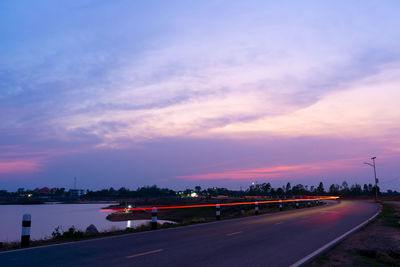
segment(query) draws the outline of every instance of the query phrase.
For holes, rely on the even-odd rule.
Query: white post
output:
[[[154,207],[152,209],[152,219],[151,223],[152,229],[157,229],[157,209],[158,208]]]
[[[221,216],[220,209],[220,204],[216,204],[216,220],[220,220]]]
[[[21,240],[21,247],[28,247],[30,242],[30,237],[31,219],[31,215],[27,213],[23,215],[22,225]]]
[[[279,200],[279,210],[282,211],[283,209],[282,204],[282,200]]]
[[[259,214],[259,210],[258,203],[256,200],[255,205],[255,214],[258,215]]]

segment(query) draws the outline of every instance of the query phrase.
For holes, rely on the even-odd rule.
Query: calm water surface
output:
[[[111,222],[105,219],[110,212],[100,212],[100,208],[107,207],[110,203],[105,204],[53,204],[31,205],[0,205],[0,242],[8,242],[20,240],[21,232],[22,217],[24,213],[30,213],[32,217],[31,234],[31,239],[51,238],[51,234],[57,226],[61,226],[65,230],[72,226],[83,231],[91,224],[95,225],[99,231],[111,230],[112,228],[123,229],[128,226],[135,227],[147,222],[146,220],[138,220],[123,222]]]

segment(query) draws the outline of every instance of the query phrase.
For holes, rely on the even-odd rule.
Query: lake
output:
[[[21,234],[22,217],[24,213],[30,213],[32,217],[31,232],[31,239],[36,239],[51,238],[52,233],[56,227],[61,226],[64,231],[73,226],[80,230],[85,231],[90,224],[94,224],[99,231],[103,231],[113,229],[124,229],[127,227],[136,227],[149,221],[146,220],[137,220],[121,222],[113,222],[106,220],[106,216],[111,212],[100,212],[100,209],[115,203],[104,203],[102,204],[52,204],[30,205],[0,205],[0,212],[1,216],[0,223],[0,242],[4,242],[19,241]],[[160,223],[164,222],[159,220]]]

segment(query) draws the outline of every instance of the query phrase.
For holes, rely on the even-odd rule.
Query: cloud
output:
[[[223,133],[230,137],[242,126],[251,132],[257,131],[263,134],[277,134],[260,125],[260,121],[267,120],[267,124],[284,125],[303,118],[311,120],[308,115],[296,115],[313,106],[319,105],[336,92],[354,89],[359,81],[377,74],[389,63],[398,62],[399,58],[389,44],[377,43],[372,35],[364,35],[355,29],[353,34],[359,36],[361,41],[356,38],[342,38],[341,34],[348,33],[348,27],[337,25],[317,13],[305,13],[300,16],[291,16],[298,11],[291,7],[268,4],[270,9],[255,8],[261,4],[256,2],[245,5],[202,4],[186,7],[192,14],[178,12],[173,7],[162,11],[143,4],[137,5],[120,3],[111,6],[106,4],[96,5],[76,2],[68,4],[64,9],[52,5],[54,16],[63,17],[71,16],[77,19],[68,24],[59,21],[34,35],[24,32],[24,36],[38,53],[17,53],[16,46],[6,46],[19,60],[6,55],[0,69],[0,79],[9,90],[2,97],[4,106],[20,106],[24,108],[10,114],[2,124],[6,127],[34,127],[51,129],[61,137],[73,139],[76,133],[89,136],[96,136],[97,145],[120,145],[128,139],[135,141],[171,136],[202,137]],[[152,9],[152,14],[176,12],[175,16],[163,16],[149,24],[145,30],[138,26],[143,12]],[[98,14],[99,10],[114,18],[108,25]],[[228,21],[222,19],[220,12],[233,16],[236,20]],[[382,27],[381,22],[371,25],[366,17],[359,18],[372,27]],[[36,22],[38,15],[30,15],[25,19]],[[326,12],[326,7],[315,5],[315,9]],[[349,12],[344,17],[353,26]],[[137,17],[131,15],[128,9],[133,9]],[[307,11],[307,6],[296,6]],[[328,42],[335,37],[336,43]],[[272,10],[276,10],[280,16],[275,15]],[[204,21],[204,15],[209,16],[208,20]],[[299,134],[314,134],[310,131]],[[327,17],[336,16],[328,12]],[[287,18],[283,24],[281,16]],[[39,14],[44,11],[38,7]]]
[[[400,120],[400,114],[397,101],[400,97],[398,87],[400,83],[398,76],[400,72],[400,65],[395,65],[376,74],[365,78],[355,83],[350,84],[348,90],[329,93],[320,100],[311,105],[280,116],[272,117],[267,117],[247,123],[238,123],[225,126],[215,130],[216,133],[226,134],[235,133],[244,134],[248,133],[261,132],[284,136],[318,136],[325,135],[345,137],[363,137],[374,136],[378,138],[395,138]]]
[[[195,174],[190,175],[178,176],[175,178],[179,178],[191,180],[212,180],[217,179],[240,180],[245,180],[254,181],[255,179],[274,180],[290,179],[293,177],[297,177],[301,176],[306,177],[325,176],[329,172],[335,172],[335,169],[339,169],[342,171],[345,169],[349,169],[360,166],[361,158],[351,158],[353,159],[337,160],[321,162],[317,162],[306,164],[282,165],[261,168],[243,169],[229,170],[211,173]]]
[[[0,175],[8,174],[23,173],[33,173],[37,172],[41,169],[42,165],[42,160],[39,158],[34,158],[30,159],[17,159],[3,160],[5,159],[0,160]]]

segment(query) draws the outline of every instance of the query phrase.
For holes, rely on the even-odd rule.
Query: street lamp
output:
[[[364,162],[364,164],[368,165],[372,167],[373,167],[374,171],[375,185],[375,201],[377,201],[378,192],[377,190],[377,186],[378,180],[376,176],[376,168],[375,161],[376,157],[372,157],[371,160],[372,160],[372,164],[370,163]]]

